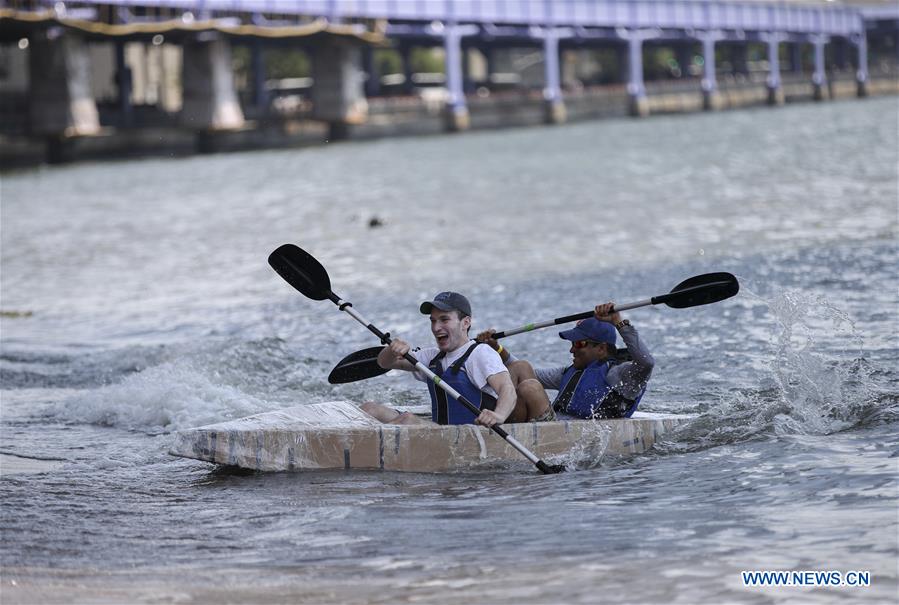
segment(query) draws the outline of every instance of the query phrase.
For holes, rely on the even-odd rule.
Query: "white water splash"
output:
[[[778,390],[778,397],[787,411],[774,417],[775,431],[779,434],[795,434],[800,433],[827,434],[847,428],[859,420],[857,407],[870,399],[870,369],[861,362],[864,356],[862,339],[850,317],[843,311],[828,302],[823,296],[788,289],[778,294],[768,305],[780,328],[773,340],[776,354],[769,368]],[[843,343],[842,351],[825,351],[822,342]],[[851,356],[852,361],[845,359],[846,352]]]
[[[851,317],[820,294],[788,289],[766,299],[744,287],[741,295],[765,306],[769,320],[756,324],[751,346],[759,346],[748,354],[757,358],[759,371],[757,387],[725,390],[719,394],[720,403],[709,408],[690,424],[672,434],[658,450],[680,452],[713,447],[773,436],[794,435],[828,435],[882,417],[888,418],[895,413],[899,401],[877,384],[875,367],[866,359],[863,339]]]
[[[201,369],[182,360],[163,364],[126,378],[122,382],[76,395],[59,403],[56,407],[54,415],[66,421],[104,425],[150,433],[164,432],[199,426],[271,410],[272,405],[233,386],[218,383]]]

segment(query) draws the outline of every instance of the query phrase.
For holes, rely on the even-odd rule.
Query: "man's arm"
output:
[[[496,391],[498,396],[495,410],[482,410],[479,416],[476,418],[475,423],[489,427],[498,424],[502,424],[514,410],[518,398],[508,370],[487,377],[487,383]]]
[[[493,336],[497,330],[491,328],[478,334],[475,339],[478,342],[482,342],[487,344],[499,354],[502,361],[506,366],[510,361],[510,354]]]
[[[602,321],[606,321],[615,325],[625,344],[632,358],[632,361],[612,366],[607,376],[607,382],[612,385],[615,391],[625,398],[634,399],[644,390],[654,368],[654,359],[641,340],[635,327],[628,321],[623,320],[617,312],[612,311],[613,303],[596,306],[595,314],[596,318]]]
[[[651,376],[654,366],[654,359],[641,341],[636,329],[632,326],[626,324],[619,331],[633,360],[625,363],[613,366],[609,371],[607,378],[608,382],[614,386],[615,391],[627,399],[636,399],[645,388]]]
[[[388,346],[381,350],[378,355],[377,362],[380,367],[386,369],[398,369],[408,371],[413,371],[416,367],[403,357],[411,348],[409,344],[401,340],[397,339]]]

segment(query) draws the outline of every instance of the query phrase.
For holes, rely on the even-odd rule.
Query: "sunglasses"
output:
[[[574,342],[573,340],[572,345],[574,349],[581,349],[586,347],[589,345],[596,345],[601,344],[592,341],[586,340],[579,340]]]

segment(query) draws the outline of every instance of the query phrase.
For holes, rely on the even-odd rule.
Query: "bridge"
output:
[[[127,111],[128,77],[121,46],[130,40],[182,46],[183,123],[200,132],[243,128],[244,114],[236,95],[231,67],[231,43],[252,42],[254,98],[265,97],[265,76],[260,51],[267,45],[296,41],[314,49],[312,102],[314,118],[331,124],[335,136],[345,126],[366,121],[367,99],[379,92],[370,48],[391,45],[402,53],[408,81],[408,49],[413,45],[443,47],[445,78],[444,123],[447,130],[463,130],[469,126],[466,50],[483,49],[489,66],[492,48],[531,47],[542,50],[543,77],[542,94],[545,122],[564,122],[566,114],[561,75],[560,50],[574,48],[611,48],[617,53],[632,115],[641,116],[649,112],[644,71],[644,49],[662,43],[677,48],[701,46],[699,89],[704,107],[712,110],[721,104],[716,50],[726,47],[739,50],[755,44],[766,47],[766,91],[769,104],[783,103],[782,49],[811,45],[814,65],[810,83],[816,100],[826,96],[828,45],[844,64],[850,48],[858,96],[867,94],[869,32],[890,36],[894,47],[899,24],[899,7],[888,3],[864,8],[856,5],[712,0],[82,0],[75,1],[0,0],[0,44],[26,45],[30,53],[31,131],[45,135],[88,135],[100,129],[97,110],[89,92],[87,43],[105,39],[116,44],[117,81],[123,111]]]

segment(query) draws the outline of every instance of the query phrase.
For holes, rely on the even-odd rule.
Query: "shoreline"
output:
[[[196,132],[180,127],[174,118],[162,119],[146,126],[123,129],[106,126],[95,136],[71,137],[51,140],[22,133],[0,133],[0,171],[85,161],[110,161],[126,159],[180,157],[217,153],[320,147],[336,142],[366,141],[401,137],[447,135],[444,112],[441,104],[416,97],[380,97],[370,99],[367,121],[343,128],[341,138],[333,138],[328,124],[312,120],[306,113],[250,118],[244,127],[232,131]],[[721,82],[714,109],[704,109],[702,96],[695,82],[661,81],[648,84],[646,101],[649,115],[641,118],[629,118],[630,97],[623,86],[598,86],[574,91],[564,96],[566,124],[609,119],[650,119],[656,116],[686,115],[764,107],[778,108],[770,104],[764,82]],[[476,96],[469,98],[470,132],[515,128],[548,127],[542,96],[523,91],[480,98]],[[786,79],[782,85],[785,105],[866,99],[857,97],[857,83],[848,74],[840,74],[829,79],[825,100],[815,100],[811,84],[805,77]],[[892,73],[873,74],[867,85],[867,99],[899,95],[899,79]]]

